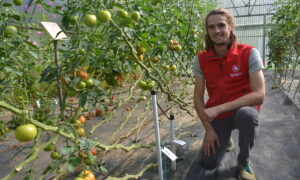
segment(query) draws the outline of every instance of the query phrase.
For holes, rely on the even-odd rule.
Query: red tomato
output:
[[[97,149],[93,148],[92,147],[91,152],[94,156],[97,155]]]

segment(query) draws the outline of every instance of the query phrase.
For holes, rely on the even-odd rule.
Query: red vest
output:
[[[249,56],[251,51],[253,47],[248,45],[240,44],[236,44],[236,46],[232,46],[224,57],[221,58],[215,55],[212,49],[208,51],[203,51],[198,54],[199,63],[205,79],[206,85],[207,90],[209,98],[206,104],[206,108],[212,107],[228,102],[232,101],[250,92],[249,69]],[[226,112],[219,115],[214,119],[222,119],[233,115],[235,111]],[[259,109],[259,106],[256,108]]]

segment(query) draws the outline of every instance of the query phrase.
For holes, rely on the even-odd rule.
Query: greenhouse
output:
[[[184,180],[300,180],[300,174],[300,64],[300,0],[294,0],[130,0],[61,0],[57,1],[41,0],[0,0],[0,176],[0,180]]]

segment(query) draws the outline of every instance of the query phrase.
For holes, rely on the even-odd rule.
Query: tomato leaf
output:
[[[45,68],[41,75],[41,77],[39,81],[40,82],[44,82],[44,81],[49,83],[54,81],[56,77],[57,71],[56,69],[50,66],[46,67],[48,68]]]
[[[82,107],[84,107],[87,101],[87,95],[89,94],[85,93],[81,93],[79,96],[79,105]]]
[[[37,59],[39,58],[38,54],[32,51],[27,52],[34,58]]]
[[[5,7],[9,7],[13,5],[9,3],[5,3],[1,6]]]
[[[89,149],[90,147],[94,147],[95,145],[95,143],[88,139],[81,139],[79,140],[80,142],[80,149]]]
[[[75,150],[73,146],[66,146],[64,147],[59,150],[60,155],[61,154],[64,155],[68,155],[74,152]]]
[[[25,43],[31,47],[34,47],[32,48],[38,49],[36,45],[32,44],[33,43],[27,40],[24,40]]]
[[[19,20],[21,19],[19,15],[12,15],[11,17],[17,21],[21,21]]]
[[[100,170],[103,172],[108,173],[108,170],[102,166],[101,165]]]
[[[75,155],[71,155],[68,160],[68,166],[67,168],[69,172],[74,172],[74,169],[81,163],[81,159],[77,156]]]

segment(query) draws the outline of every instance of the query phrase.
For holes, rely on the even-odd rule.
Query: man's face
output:
[[[212,15],[208,17],[207,24],[207,28],[208,34],[212,41],[215,47],[216,46],[223,46],[228,44],[229,42],[230,33],[232,30],[232,26],[227,23],[226,18],[225,16],[219,15]]]

